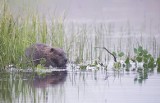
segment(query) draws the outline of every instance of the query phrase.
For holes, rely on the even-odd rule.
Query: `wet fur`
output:
[[[42,44],[36,43],[38,44],[33,44],[33,45],[26,49],[25,53],[26,57],[32,60],[35,66],[38,66],[36,65],[40,64],[40,60],[42,59],[46,59],[45,60],[44,66],[46,67],[49,67],[51,65],[53,67],[65,67],[66,65],[67,60],[65,52],[62,49],[58,48],[53,48],[44,44]]]

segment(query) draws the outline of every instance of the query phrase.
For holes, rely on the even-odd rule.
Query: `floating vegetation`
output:
[[[139,48],[134,48],[134,51],[136,55],[135,55],[134,59],[139,63],[141,63],[142,61],[143,65],[143,66],[145,69],[148,68],[152,69],[156,67],[156,64],[154,63],[156,63],[153,56],[150,54],[148,52],[145,48],[144,50],[142,46],[137,47]]]
[[[87,66],[85,65],[80,65],[80,69],[82,70],[86,70]]]
[[[101,48],[105,50],[109,53],[109,54],[113,56],[114,62],[113,66],[116,70],[120,70],[118,69],[126,67],[126,71],[129,71],[129,68],[133,66],[132,64],[131,66],[131,62],[132,62],[136,65],[136,68],[138,68],[140,67],[137,67],[137,64],[143,64],[144,71],[145,70],[153,71],[153,69],[157,66],[158,69],[159,67],[160,60],[158,57],[156,61],[153,56],[149,53],[148,52],[148,51],[141,46],[137,47],[139,48],[134,48],[134,53],[136,54],[132,57],[127,56],[126,57],[125,54],[122,52],[113,52],[111,53],[107,48],[103,47]],[[127,59],[122,59],[123,56],[124,58],[124,55],[126,58]],[[98,48],[100,48],[99,46]],[[117,59],[118,57],[118,61]],[[123,61],[125,62],[122,62]]]

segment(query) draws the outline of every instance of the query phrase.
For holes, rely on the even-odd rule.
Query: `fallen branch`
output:
[[[116,56],[107,49],[108,48],[102,47],[94,47],[96,48],[100,48],[106,50],[109,54],[113,56],[115,62],[117,62]]]

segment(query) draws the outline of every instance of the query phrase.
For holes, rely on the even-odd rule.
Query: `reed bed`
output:
[[[154,55],[155,58],[159,57],[159,53],[160,49],[158,44],[159,36],[155,36],[150,33],[149,37],[144,33],[146,32],[144,28],[136,31],[134,27],[128,22],[125,25],[118,27],[112,22],[106,23],[77,23],[73,22],[67,23],[65,22],[65,18],[61,17],[57,19],[53,17],[50,21],[44,16],[42,17],[37,14],[39,13],[33,13],[31,11],[28,15],[15,17],[10,10],[8,6],[4,3],[1,7],[0,18],[0,65],[1,69],[7,66],[12,64],[18,67],[25,67],[27,61],[24,55],[25,48],[34,43],[38,42],[45,43],[54,47],[58,47],[62,48],[66,51],[69,61],[77,63],[92,63],[97,60],[105,63],[112,59],[110,55],[103,50],[94,48],[97,47],[105,47],[111,51],[111,52],[115,51],[116,52],[120,51],[124,52],[128,56],[133,56],[134,52],[133,53],[133,49],[141,45]]]
[[[26,63],[27,65],[27,60],[25,57],[25,49],[30,45],[38,42],[47,44],[58,47],[63,47],[64,41],[64,29],[62,21],[53,21],[51,25],[51,29],[48,28],[48,25],[45,18],[41,19],[40,18],[38,15],[39,14],[33,14],[31,13],[30,15],[23,17],[20,16],[15,18],[6,4],[5,5],[4,3],[2,12],[0,14],[0,68],[3,69],[7,66],[12,65],[16,66],[17,68],[20,67],[25,67]]]

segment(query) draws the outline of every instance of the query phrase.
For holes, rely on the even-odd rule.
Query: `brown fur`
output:
[[[45,59],[44,65],[45,67],[49,67],[51,65],[53,67],[65,67],[67,62],[67,59],[65,54],[63,50],[59,48],[53,48],[44,44],[37,44],[39,43],[35,44],[31,46],[26,49],[25,54],[27,58],[31,59],[32,62],[33,60],[34,65],[37,66],[39,64],[41,64],[41,60],[44,59]]]

